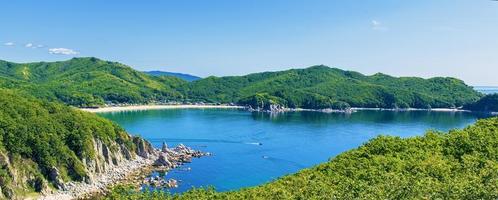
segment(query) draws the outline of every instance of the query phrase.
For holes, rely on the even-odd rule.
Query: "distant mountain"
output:
[[[379,73],[371,76],[367,76],[357,72],[338,69],[325,66],[314,66],[304,69],[293,69],[284,71],[256,73],[243,76],[215,77],[209,77],[190,83],[189,88],[185,95],[195,101],[218,102],[222,103],[235,102],[260,108],[273,104],[279,104],[286,107],[295,108],[344,108],[349,106],[356,107],[385,108],[415,108],[458,107],[470,102],[476,101],[481,95],[462,81],[454,78],[447,78],[439,77],[427,79],[412,77],[394,77]]]
[[[39,98],[51,100],[58,100],[70,105],[79,106],[89,106],[102,105],[106,103],[145,103],[153,101],[161,101],[181,99],[183,95],[176,88],[188,83],[181,79],[170,76],[152,76],[135,70],[128,66],[115,62],[105,61],[95,58],[74,58],[66,61],[52,62],[20,63],[15,63],[4,61],[0,61],[0,87],[7,88],[16,89],[27,92]]]
[[[180,78],[189,82],[201,79],[201,77],[196,76],[188,74],[180,73],[171,72],[159,71],[147,71],[143,72],[146,73],[150,75],[157,76],[172,76]]]

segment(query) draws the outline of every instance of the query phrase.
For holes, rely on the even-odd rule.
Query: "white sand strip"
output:
[[[90,108],[83,108],[79,110],[81,110],[94,113],[109,112],[131,111],[148,110],[170,109],[185,109],[189,108],[196,109],[210,109],[214,108],[225,109],[240,109],[244,107],[240,106],[218,105],[140,105],[136,106],[120,106],[112,107]]]

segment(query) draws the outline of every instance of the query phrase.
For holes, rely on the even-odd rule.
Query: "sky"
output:
[[[322,64],[333,67],[369,74],[380,72],[396,76],[418,76],[423,77],[448,76],[460,78],[470,85],[498,85],[498,1],[484,0],[416,0],[410,1],[388,0],[259,0],[212,0],[208,1],[190,0],[167,1],[85,0],[60,1],[56,0],[0,0],[0,59],[16,62],[55,61],[69,59],[73,57],[94,57],[123,63],[139,70],[159,70],[195,74],[203,77],[210,76],[243,75],[249,73],[299,68]]]

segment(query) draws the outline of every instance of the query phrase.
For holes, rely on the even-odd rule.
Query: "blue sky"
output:
[[[17,62],[65,60],[75,56],[91,56],[124,63],[140,70],[160,70],[189,73],[202,76],[240,75],[255,72],[300,68],[320,64],[371,74],[381,72],[397,76],[451,76],[460,78],[472,85],[498,85],[498,2],[489,0],[422,0],[410,1],[388,0],[307,0],[248,0],[244,1],[224,0],[199,1],[193,0],[163,1],[104,1],[94,0],[68,1],[46,0],[42,1],[0,0],[0,59]]]

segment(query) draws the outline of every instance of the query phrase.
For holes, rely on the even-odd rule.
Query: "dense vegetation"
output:
[[[167,101],[171,100],[182,99],[182,96],[175,88],[187,82],[178,78],[170,76],[151,76],[135,70],[120,63],[104,61],[94,58],[74,58],[70,60],[59,62],[43,62],[22,64],[0,61],[0,87],[5,88],[15,88],[26,92],[37,97],[52,100],[58,100],[70,105],[79,106],[89,106],[102,105],[106,103],[146,103],[156,101]]]
[[[464,106],[464,109],[475,111],[486,112],[498,112],[498,94],[490,94],[483,97],[479,100],[476,102],[468,104]]]
[[[175,101],[185,102],[236,103],[256,107],[271,102],[285,107],[318,109],[327,108],[343,109],[350,107],[395,108],[409,108],[459,107],[465,104],[478,100],[481,95],[470,87],[460,80],[452,78],[436,78],[426,79],[411,77],[405,77],[397,78],[382,74],[368,76],[355,72],[320,66],[316,66],[304,69],[295,69],[277,72],[268,72],[252,74],[244,76],[216,77],[210,77],[190,82],[158,72],[148,72],[154,76],[134,70],[127,66],[113,62],[104,61],[94,58],[76,58],[66,61],[49,63],[45,62],[21,64],[0,61],[0,87],[7,88],[14,88],[47,100],[58,100],[74,106],[92,106],[113,103],[149,103]]]
[[[404,77],[398,78],[378,73],[371,76],[366,76],[357,72],[348,71],[322,66],[316,66],[304,69],[295,69],[277,72],[268,72],[252,74],[246,76],[216,77],[210,77],[197,81],[192,82],[185,93],[188,98],[197,101],[217,102],[226,103],[231,102],[248,103],[253,107],[265,102],[274,101],[286,107],[295,108],[342,108],[347,107],[398,108],[410,108],[458,107],[478,99],[480,94],[460,80],[452,78],[436,78],[426,79],[411,77]]]
[[[199,101],[217,103],[237,103],[267,109],[271,104],[294,108],[329,108],[344,109],[350,107],[406,108],[457,107],[464,105],[472,110],[487,111],[496,111],[498,95],[489,95],[474,103],[481,95],[459,80],[452,78],[436,78],[426,79],[410,77],[397,78],[382,74],[366,76],[359,73],[320,66],[276,72],[268,72],[234,77],[214,77],[188,82],[172,76],[151,76],[121,64],[92,58],[75,58],[68,61],[47,63],[43,62],[22,64],[0,61],[0,199],[4,195],[8,197],[15,193],[43,190],[43,183],[55,184],[51,176],[55,167],[64,181],[72,180],[81,181],[88,177],[83,161],[96,158],[92,140],[97,139],[105,143],[117,142],[131,149],[135,148],[131,137],[114,123],[91,114],[78,111],[57,102],[75,106],[92,106],[110,103],[144,103],[174,101]],[[179,196],[172,196],[165,193],[152,192],[138,193],[122,187],[117,187],[107,199],[311,199],[348,199],[352,198],[371,199],[386,198],[390,199],[449,198],[481,199],[498,198],[498,119],[480,120],[476,125],[460,130],[454,130],[446,134],[430,132],[423,137],[404,139],[396,137],[381,136],[356,149],[342,154],[323,164],[277,180],[264,185],[232,192],[219,193],[211,189],[196,189]]]
[[[166,193],[156,192],[136,192],[126,187],[117,187],[106,199],[113,199],[494,199],[498,198],[498,117],[479,121],[475,124],[462,130],[453,130],[448,133],[443,133],[430,131],[423,136],[405,139],[391,136],[380,136],[368,142],[360,147],[341,154],[326,163],[281,178],[263,185],[231,192],[218,193],[211,189],[196,189],[179,196],[172,196]]]
[[[106,144],[114,141],[131,149],[135,148],[131,138],[122,128],[107,120],[90,113],[82,112],[61,104],[38,100],[32,97],[17,94],[13,91],[0,88],[0,190],[8,197],[20,191],[40,191],[44,182],[54,183],[50,175],[56,167],[60,174],[59,178],[65,181],[72,180],[83,181],[87,176],[82,159],[95,159],[93,139],[97,139]]]
[[[179,73],[172,72],[158,71],[146,71],[145,73],[150,75],[157,76],[172,76],[177,77],[186,81],[190,81],[189,82],[201,79],[201,77],[195,76],[189,74]]]

